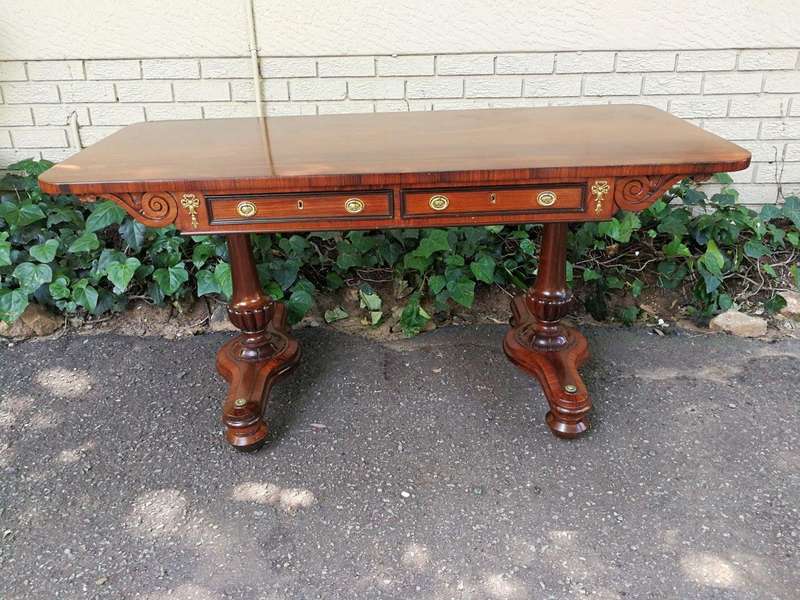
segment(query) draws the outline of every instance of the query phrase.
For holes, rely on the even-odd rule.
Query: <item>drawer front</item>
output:
[[[461,214],[468,215],[521,214],[536,212],[580,212],[584,211],[585,195],[585,186],[580,184],[547,186],[545,185],[486,188],[475,189],[471,188],[440,190],[433,189],[404,191],[402,197],[403,216],[415,217],[420,216],[431,217]]]
[[[354,220],[391,218],[392,214],[392,192],[387,190],[377,191],[372,190],[365,192],[348,192],[313,194],[265,194],[217,196],[206,196],[209,215],[211,224],[226,224],[288,222],[312,220]]]

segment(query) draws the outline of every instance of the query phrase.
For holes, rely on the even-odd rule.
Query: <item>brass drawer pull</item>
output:
[[[449,205],[449,199],[444,195],[437,194],[431,197],[429,201],[429,205],[431,209],[438,211],[445,210]]]
[[[357,198],[351,198],[346,201],[344,206],[346,211],[352,214],[356,214],[362,212],[365,207],[365,203],[361,199]]]
[[[252,202],[248,201],[242,201],[237,204],[236,209],[237,214],[242,217],[247,218],[253,217],[256,213],[257,209],[256,205]]]
[[[538,194],[537,199],[537,203],[542,206],[546,207],[551,206],[556,203],[556,193],[549,191],[543,191]]]

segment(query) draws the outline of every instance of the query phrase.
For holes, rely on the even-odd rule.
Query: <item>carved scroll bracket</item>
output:
[[[640,211],[647,208],[676,183],[682,179],[685,175],[653,175],[622,178],[617,180],[614,193],[614,200],[619,208],[631,211]]]
[[[168,226],[175,221],[178,213],[178,202],[173,194],[166,192],[158,192],[156,193],[123,193],[113,194],[107,193],[92,195],[85,195],[80,198],[82,202],[93,202],[100,198],[112,201],[124,209],[136,220],[147,226],[156,228]]]

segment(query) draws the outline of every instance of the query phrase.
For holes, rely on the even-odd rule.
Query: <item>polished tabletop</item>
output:
[[[455,180],[462,174],[497,172],[497,177],[569,177],[682,173],[688,174],[739,170],[749,165],[750,153],[738,146],[659,109],[640,105],[606,105],[602,106],[527,108],[285,117],[216,119],[149,122],[128,126],[53,167],[39,179],[45,192],[81,193],[233,188],[279,188],[289,180],[322,181],[329,185],[345,187],[349,184],[402,182],[404,174],[419,175],[431,181]]]

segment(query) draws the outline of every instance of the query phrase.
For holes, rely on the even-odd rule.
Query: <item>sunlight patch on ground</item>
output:
[[[487,578],[484,586],[487,593],[493,598],[504,600],[512,600],[526,598],[528,597],[524,585],[515,578],[511,576],[499,574],[494,574]]]
[[[182,526],[186,518],[187,500],[177,489],[162,489],[141,494],[135,501],[132,509],[126,520],[126,524],[129,530],[136,535],[148,537],[157,537],[164,534],[176,533]]]
[[[40,431],[40,430],[53,429],[59,426],[63,420],[61,416],[50,411],[46,412],[42,412],[31,415],[30,422],[30,427],[35,430]]]
[[[89,441],[75,448],[64,450],[59,454],[58,461],[67,464],[76,462],[84,458],[87,452],[94,449],[96,447],[96,443],[92,441]]]
[[[415,570],[422,570],[427,566],[430,561],[429,551],[424,546],[412,542],[407,545],[402,555],[401,560],[404,565]]]
[[[736,588],[741,586],[742,582],[741,578],[732,564],[718,556],[705,552],[690,554],[681,559],[681,567],[690,579],[699,584],[723,588]]]
[[[274,506],[291,513],[301,509],[311,507],[317,500],[311,491],[300,488],[285,488],[269,483],[247,482],[237,485],[234,489],[232,495],[233,499],[242,502],[252,502]]]
[[[35,377],[35,382],[42,387],[57,396],[65,398],[76,398],[81,396],[91,390],[93,380],[91,376],[87,371],[71,370],[60,367],[53,367],[39,372]]]
[[[218,593],[193,584],[184,584],[173,589],[163,592],[152,593],[145,596],[146,600],[222,600],[225,596]]]
[[[24,395],[16,395],[12,396],[3,394],[0,398],[0,428],[7,428],[12,426],[25,409],[34,406],[35,401],[33,397]]]
[[[676,378],[683,377],[691,379],[707,381],[718,384],[725,384],[730,382],[730,380],[741,372],[741,367],[719,366],[707,366],[700,368],[692,368],[691,370],[662,367],[663,368],[637,369],[634,374],[641,379],[653,381],[668,381]]]

